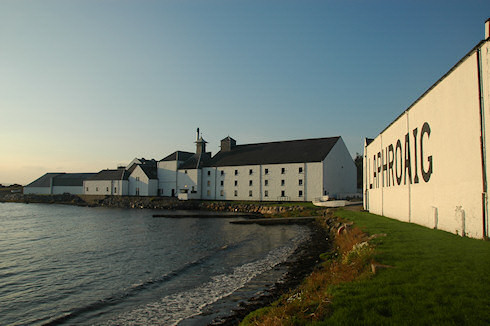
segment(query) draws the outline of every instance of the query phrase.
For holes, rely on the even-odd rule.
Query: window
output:
[[[98,192],[98,187],[96,187],[96,192]]]
[[[207,175],[210,176],[211,175],[211,171],[207,171]]]
[[[220,182],[221,187],[222,186],[224,186],[224,181],[222,179]]]
[[[137,186],[136,191],[136,196],[139,196],[139,189]]]
[[[253,169],[249,169],[249,175],[252,175],[253,173]]]
[[[285,174],[285,168],[281,168],[281,174]]]
[[[87,186],[86,189],[87,193],[89,190],[89,188]]]
[[[140,181],[140,178],[138,177],[136,177],[136,181]]]
[[[266,167],[264,172],[266,175],[269,174],[269,169],[267,168]]]
[[[106,192],[109,192],[109,187],[106,187]]]
[[[189,173],[187,172],[189,171],[185,170],[185,174]]]
[[[238,195],[238,191],[236,190],[234,190],[234,196],[237,197]]]
[[[281,180],[281,186],[285,186],[285,180],[283,180],[285,179]]]
[[[267,178],[264,182],[264,185],[267,186],[268,186],[268,182]]]
[[[249,186],[252,186],[253,185],[253,181],[251,180],[249,180]]]
[[[209,179],[207,182],[207,183],[208,188],[211,184],[211,182]]]
[[[252,197],[253,195],[252,190],[250,190],[249,193],[249,197]]]
[[[234,174],[237,175],[238,175],[238,170],[235,169]]]
[[[299,173],[303,173],[303,167],[299,167]]]
[[[299,183],[298,181],[299,186],[302,186],[303,184],[303,179],[299,179]]]
[[[238,186],[238,181],[236,179],[234,182],[235,187],[236,186]]]
[[[224,170],[221,170],[220,173],[222,175],[224,175]]]
[[[210,196],[211,195],[211,191],[209,190],[207,190],[207,196]]]
[[[264,193],[264,197],[268,197],[268,190],[265,190]]]
[[[220,192],[220,196],[224,196],[224,190],[221,190]]]
[[[303,197],[303,191],[301,190],[299,190],[299,197]]]
[[[281,192],[281,197],[285,197],[285,192],[283,189]]]
[[[114,193],[117,193],[117,187],[114,188]]]

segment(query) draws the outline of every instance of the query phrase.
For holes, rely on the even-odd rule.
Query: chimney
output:
[[[228,152],[232,150],[236,145],[236,141],[234,139],[229,136],[221,140],[221,152]]]
[[[490,36],[490,17],[485,23],[485,40],[489,38]]]

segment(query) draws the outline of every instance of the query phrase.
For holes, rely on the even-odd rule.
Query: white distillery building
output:
[[[401,220],[476,238],[488,237],[489,232],[488,177],[490,176],[489,153],[490,139],[490,20],[486,20],[485,29],[485,39],[478,44],[416,101],[374,139],[366,139],[364,150],[364,208],[370,212]]]
[[[167,196],[177,194],[182,199],[231,200],[274,201],[311,201],[324,195],[340,198],[356,194],[356,167],[341,137],[336,137],[237,145],[233,138],[227,137],[221,141],[221,150],[213,157],[206,150],[206,143],[199,135],[196,144],[196,153],[175,152],[158,163],[158,174],[160,185],[160,193]]]
[[[66,193],[75,194],[84,194],[83,181],[95,175],[95,173],[68,173],[60,172],[58,173],[47,173],[37,179],[24,187],[23,194],[62,194]]]

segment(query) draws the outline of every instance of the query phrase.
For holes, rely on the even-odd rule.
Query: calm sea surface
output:
[[[228,222],[234,218],[153,218],[152,215],[164,211],[93,208],[57,205],[0,203],[0,325],[176,325],[201,325],[211,321],[214,317],[227,314],[239,302],[280,276],[284,271],[277,268],[308,236],[307,228],[297,226],[283,226],[233,225]]]

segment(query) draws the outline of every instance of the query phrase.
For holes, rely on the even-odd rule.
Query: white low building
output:
[[[84,181],[84,194],[89,195],[128,195],[129,181],[128,181],[130,173],[124,168],[120,168],[111,170],[112,169],[103,170],[96,174],[90,178]]]
[[[490,130],[490,20],[485,23],[485,39],[478,44],[416,101],[373,140],[367,138],[364,150],[364,208],[374,213],[397,219],[476,238],[488,237],[489,231],[488,178],[490,174],[489,158]]]
[[[73,194],[84,194],[83,181],[95,175],[95,173],[66,173],[62,172],[60,173],[47,173],[26,186],[24,188],[24,194],[62,194],[66,193]]]

